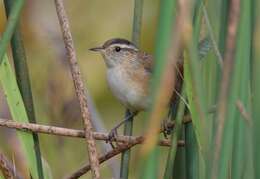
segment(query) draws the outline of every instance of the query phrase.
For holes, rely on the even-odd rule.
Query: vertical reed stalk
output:
[[[163,111],[167,105],[174,89],[175,67],[179,50],[179,35],[173,36],[173,26],[175,23],[175,17],[176,1],[170,0],[160,1],[160,11],[157,31],[155,45],[154,62],[155,66],[154,66],[152,82],[151,88],[152,94],[152,105],[149,110],[147,125],[148,125],[147,133],[146,135],[148,139],[143,145],[141,150],[143,167],[141,172],[140,178],[145,179],[152,179],[158,178],[158,172],[160,167],[159,156],[159,149],[155,145],[158,138],[157,132],[164,115]]]
[[[259,80],[260,72],[260,59],[259,61],[260,52],[257,48],[258,38],[259,40],[260,36],[259,32],[257,32],[257,28],[259,30],[260,25],[259,20],[256,19],[258,18],[260,14],[258,10],[260,6],[260,2],[258,1],[252,1],[252,9],[251,13],[253,17],[252,18],[252,24],[251,22],[252,27],[251,31],[252,35],[252,39],[251,44],[252,48],[251,53],[252,60],[251,58],[252,70],[252,85],[251,83],[252,91],[252,97],[253,95],[252,102],[252,110],[253,116],[252,114],[253,124],[253,134],[254,154],[253,152],[254,158],[255,174],[255,178],[260,178],[260,170],[256,168],[260,166],[260,152],[259,154],[260,148],[260,144],[259,140],[260,132],[259,127],[260,129],[260,112],[259,108],[260,104],[260,92],[259,94],[260,88],[260,84]]]
[[[5,54],[8,44],[9,43],[14,32],[17,24],[18,23],[21,12],[22,9],[24,4],[24,0],[17,0],[13,7],[12,8],[9,14],[9,18],[8,18],[5,30],[0,40],[0,64],[2,63],[4,54]]]
[[[215,149],[213,158],[212,163],[213,161],[211,176],[212,179],[219,178],[221,175],[223,178],[227,177],[229,154],[230,156],[230,147],[227,148],[227,144],[223,142],[227,141],[224,137],[232,138],[233,126],[228,129],[226,128],[225,123],[230,116],[227,115],[227,110],[229,103],[228,98],[231,93],[230,89],[231,83],[230,84],[231,76],[233,73],[233,69],[235,61],[235,54],[236,42],[237,30],[239,22],[240,8],[240,0],[232,0],[230,6],[228,20],[227,38],[226,43],[226,47],[224,59],[222,78],[218,103],[217,117],[216,117],[218,124],[216,131],[215,138]],[[228,136],[228,134],[224,135],[224,130],[230,131]],[[220,155],[223,154],[223,149],[225,149],[224,153],[225,157]],[[230,123],[233,119],[229,118],[228,122]],[[231,146],[233,145],[229,144]]]
[[[8,13],[8,18],[5,30],[1,38],[0,43],[0,66],[1,70],[0,71],[1,75],[0,79],[2,84],[11,114],[15,120],[19,115],[19,121],[28,122],[27,113],[22,100],[21,95],[18,88],[17,83],[10,65],[8,61],[7,56],[4,57],[5,53],[6,53],[7,47],[16,29],[21,13],[25,0],[16,0],[12,7]],[[22,145],[21,146],[25,156],[30,172],[31,176],[38,179],[40,175],[38,170],[36,166],[38,165],[36,157],[33,153],[35,153],[33,137],[29,134],[25,134],[18,131],[18,135]],[[4,62],[4,64],[1,63]]]
[[[178,141],[181,136],[182,128],[182,122],[184,114],[185,108],[185,104],[183,100],[180,100],[180,104],[179,105],[175,122],[175,127],[173,132],[171,136],[171,147],[168,156],[166,167],[164,175],[164,179],[171,179],[172,177],[173,172],[174,174],[173,168],[174,170],[174,163],[177,151],[177,145]],[[184,92],[184,86],[183,89],[181,93],[181,96],[185,97]]]
[[[141,27],[142,23],[143,4],[143,0],[135,0],[134,3],[134,14],[133,19],[132,36],[132,40],[135,45],[140,46]],[[121,161],[120,176],[121,179],[127,179],[128,177],[129,170],[130,156],[130,149],[122,153]],[[132,135],[133,125],[133,118],[132,118],[126,122],[124,128],[124,135],[127,135],[131,136]],[[125,117],[128,117],[126,116],[130,115],[130,111],[128,110],[126,110]]]
[[[16,76],[17,83],[21,93],[24,103],[28,117],[29,122],[32,123],[36,123],[35,115],[32,96],[30,81],[28,71],[26,57],[24,48],[20,31],[20,27],[19,23],[18,23],[11,39],[11,45],[13,57]],[[33,133],[33,136],[35,153],[37,161],[37,167],[40,179],[43,179],[43,170],[41,156],[39,140],[37,133]],[[4,0],[6,12],[8,18],[12,8],[14,7],[15,1],[11,0]]]

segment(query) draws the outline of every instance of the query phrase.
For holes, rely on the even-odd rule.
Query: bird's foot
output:
[[[130,120],[133,120],[133,117],[137,115],[137,112],[131,112],[129,110],[126,116],[123,121],[122,121],[115,126],[109,133],[108,135],[108,139],[106,140],[107,144],[109,142],[112,148],[116,148],[115,147],[113,143],[114,141],[118,147],[119,145],[119,144],[116,139],[117,135],[118,137],[117,129],[126,122]]]
[[[115,144],[114,146],[113,142],[116,142],[117,145],[116,138],[118,135],[116,126],[115,128],[114,128],[109,132],[107,141],[106,142],[110,144],[113,149],[115,148]]]

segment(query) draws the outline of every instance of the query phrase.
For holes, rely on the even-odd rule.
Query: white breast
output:
[[[120,101],[122,103],[128,108],[134,110],[142,110],[146,108],[148,104],[146,97],[141,94],[134,82],[130,81],[130,78],[128,78],[127,73],[119,66],[115,66],[117,67],[109,68],[107,72],[107,76],[108,84],[111,90],[115,97],[117,97]]]

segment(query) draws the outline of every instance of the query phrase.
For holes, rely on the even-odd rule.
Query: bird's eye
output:
[[[122,49],[121,48],[117,46],[116,48],[115,46],[115,51],[118,52]]]

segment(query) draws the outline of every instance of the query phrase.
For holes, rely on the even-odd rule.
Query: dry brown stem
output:
[[[79,138],[85,138],[85,134],[83,130],[70,129],[59,127],[50,126],[30,123],[21,123],[9,120],[4,119],[0,119],[0,126],[5,127],[11,128],[24,131],[27,132],[32,132],[49,134],[54,135],[65,136]],[[140,144],[144,142],[145,138],[144,136],[140,136],[136,137],[132,136],[128,136],[118,135],[113,140],[119,144],[116,148],[99,157],[99,163],[102,163],[109,159],[130,148],[138,144]],[[67,178],[73,179],[71,178],[77,178],[81,176],[90,170],[91,168],[89,164],[86,164]],[[97,132],[93,132],[93,137],[97,140],[108,140],[108,134],[106,133]],[[158,145],[163,146],[169,146],[171,145],[169,140],[163,139],[165,140],[160,140],[158,141]],[[184,118],[183,123],[187,123],[191,122],[191,120],[189,116],[188,116]],[[167,127],[172,128],[174,127],[174,123],[168,123]],[[178,144],[180,146],[184,146],[184,141],[179,141]],[[164,130],[162,129],[159,131],[161,132]]]
[[[7,163],[8,163],[7,159],[6,158],[3,154],[0,153],[0,170],[1,170],[4,177],[4,178],[9,179],[10,179],[14,178],[14,176],[12,171],[8,165]]]
[[[138,144],[138,140],[142,140],[140,139],[138,139],[135,141],[131,143],[126,144],[117,146],[117,147],[110,151],[100,157],[99,156],[99,160],[100,164],[119,154],[129,149],[137,144]],[[86,164],[72,174],[69,176],[65,178],[67,179],[76,179],[80,177],[86,173],[90,170],[90,165],[88,164]],[[184,146],[184,141],[178,141],[178,146]],[[140,136],[139,138],[141,138]]]
[[[21,130],[27,132],[32,132],[49,134],[54,135],[64,136],[80,138],[85,138],[85,132],[82,130],[71,129],[59,127],[50,126],[37,124],[29,123],[22,123],[9,120],[1,119],[0,120],[0,126],[17,129],[17,130]],[[134,143],[138,144],[142,143],[146,139],[142,136],[135,137],[133,136],[129,136],[117,135],[113,140],[118,143],[122,143],[126,144],[130,143]],[[93,132],[93,135],[94,139],[99,140],[103,140],[107,141],[109,138],[107,133],[95,132]],[[170,146],[170,141],[168,140],[159,140],[157,145],[166,146]],[[169,127],[171,127],[175,124],[169,122]]]
[[[82,130],[70,129],[59,127],[43,125],[30,123],[22,123],[9,120],[5,119],[0,119],[0,126],[5,127],[11,128],[28,132],[44,133],[45,134],[64,136],[79,138],[85,138],[85,132]],[[132,147],[138,144],[139,144],[143,143],[145,139],[144,136],[140,136],[136,137],[132,136],[128,136],[118,135],[113,140],[118,143],[122,143],[119,145],[114,149],[99,157],[99,163],[102,163],[111,158]],[[90,170],[90,165],[86,164],[67,178],[77,178],[81,176]],[[108,134],[106,133],[97,132],[93,132],[93,137],[97,140],[108,140]],[[170,146],[170,141],[168,140],[159,140],[157,145],[164,146]],[[187,123],[191,122],[191,120],[190,116],[185,116],[183,120],[183,123]],[[174,123],[169,122],[168,124],[167,122],[167,128],[172,128],[174,127]],[[184,146],[184,141],[179,141],[178,144],[180,146]],[[160,132],[164,131],[160,128]]]
[[[217,120],[218,123],[216,131],[215,144],[215,150],[213,158],[212,174],[211,178],[216,179],[217,177],[218,167],[217,165],[220,157],[221,147],[222,144],[224,127],[226,119],[227,101],[229,93],[230,83],[232,73],[234,64],[235,56],[234,54],[236,45],[236,36],[239,22],[240,10],[240,0],[231,0],[229,13],[228,20],[227,38],[226,41],[226,49],[224,57],[223,70],[221,84],[220,93],[218,101]]]
[[[14,170],[16,169],[15,168],[11,162],[1,153],[0,154],[0,170],[2,173],[5,179],[14,179],[14,178],[18,179],[22,179],[22,178],[18,172]]]
[[[80,104],[80,107],[84,124],[85,136],[86,137],[88,156],[90,161],[92,173],[92,177],[96,179],[100,178],[99,163],[98,158],[98,154],[95,141],[93,135],[93,129],[92,124],[90,118],[90,113],[88,109],[86,95],[86,91],[85,91],[83,82],[81,76],[80,70],[78,65],[77,62],[76,54],[74,48],[73,41],[69,26],[69,22],[66,14],[63,2],[63,0],[55,0],[55,3],[59,21],[61,28],[69,62],[73,80],[76,92],[76,94]]]

